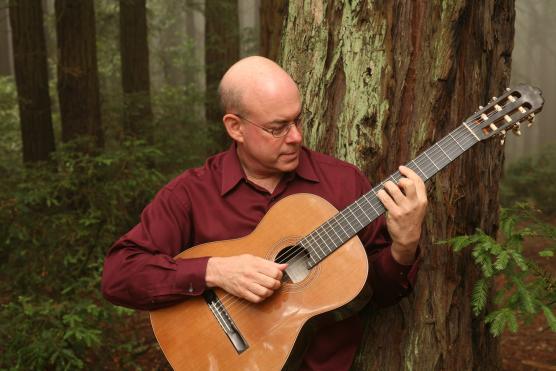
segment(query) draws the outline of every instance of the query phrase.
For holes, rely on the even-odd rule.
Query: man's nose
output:
[[[286,136],[286,141],[289,143],[300,143],[302,140],[302,133],[301,128],[296,125],[291,125],[291,126]]]

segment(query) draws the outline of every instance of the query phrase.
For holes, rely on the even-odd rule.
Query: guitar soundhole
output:
[[[297,246],[289,246],[281,250],[276,257],[275,261],[279,263],[288,263],[283,280],[285,282],[297,283],[303,281],[309,273],[308,266],[309,253],[304,248]]]

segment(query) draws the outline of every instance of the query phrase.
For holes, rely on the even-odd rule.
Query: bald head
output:
[[[251,56],[243,59],[232,65],[224,75],[220,83],[218,91],[219,91],[221,105],[224,113],[248,113],[253,105],[258,105],[276,96],[285,91],[294,89],[298,93],[296,84],[286,71],[285,71],[277,64],[271,60],[260,56]]]

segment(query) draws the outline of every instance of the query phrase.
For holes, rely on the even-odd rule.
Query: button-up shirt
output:
[[[161,189],[153,200],[142,212],[140,222],[114,244],[106,257],[102,281],[103,295],[115,304],[143,310],[152,310],[174,304],[189,297],[202,294],[206,287],[205,276],[208,257],[189,259],[173,259],[183,250],[202,243],[242,237],[252,232],[271,206],[286,196],[299,193],[312,193],[325,199],[340,211],[372,188],[369,181],[355,166],[326,155],[302,148],[298,167],[295,171],[284,175],[272,193],[248,180],[239,161],[236,145],[232,145],[229,150],[209,158],[202,167],[187,170]],[[380,217],[358,234],[367,251],[371,266],[369,278],[374,292],[372,302],[382,306],[392,304],[410,292],[417,270],[417,264],[410,266],[401,265],[393,259],[390,249],[390,238],[386,229],[384,218]],[[341,322],[331,323],[317,333],[304,358],[303,368],[326,370],[349,370],[362,335],[362,326],[357,315]]]

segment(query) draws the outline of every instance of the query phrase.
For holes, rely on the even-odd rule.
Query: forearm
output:
[[[171,305],[183,300],[188,297],[202,294],[206,286],[205,281],[205,274],[208,257],[193,259],[177,259],[161,254],[151,254],[136,246],[114,247],[106,257],[102,279],[102,291],[105,298],[114,304],[137,309],[148,310],[155,309]]]

